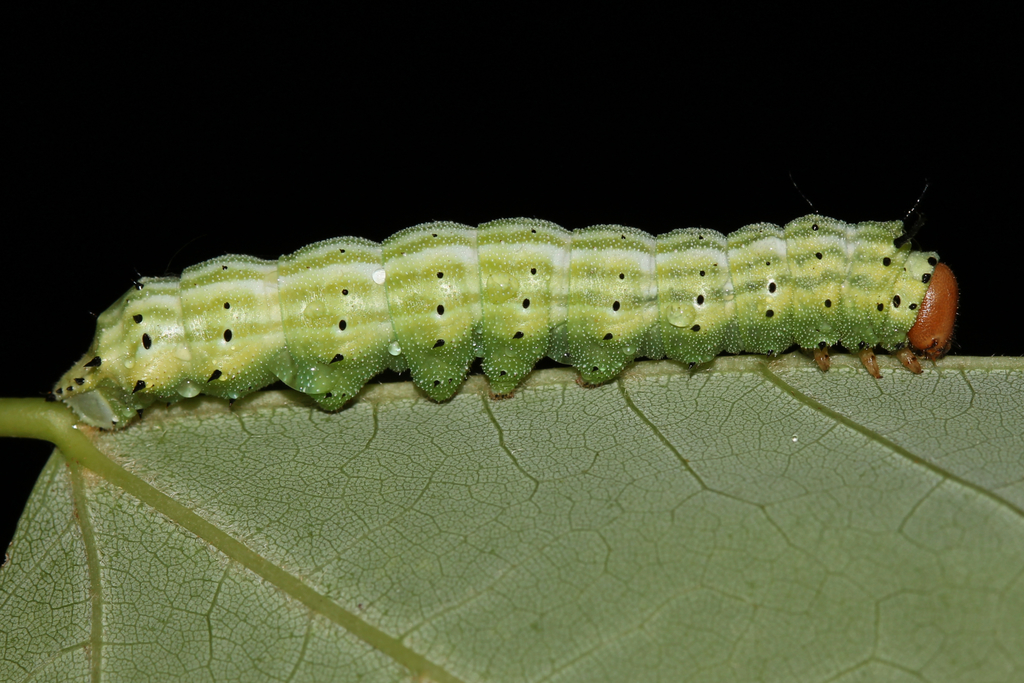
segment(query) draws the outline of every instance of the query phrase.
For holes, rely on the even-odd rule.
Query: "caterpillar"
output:
[[[106,429],[122,427],[154,401],[169,402],[202,394],[234,400],[278,380],[311,396],[326,410],[338,410],[373,377],[386,369],[411,372],[413,382],[433,400],[443,401],[454,395],[477,356],[496,396],[509,395],[543,356],[576,367],[583,382],[596,385],[611,380],[636,357],[667,358],[692,364],[706,363],[722,352],[779,353],[794,345],[811,350],[821,371],[829,370],[829,347],[840,345],[857,352],[871,375],[881,378],[873,348],[889,350],[912,372],[922,372],[914,352],[936,360],[949,350],[957,306],[957,284],[951,270],[933,253],[911,250],[902,221],[849,223],[810,214],[781,227],[766,223],[750,224],[726,236],[708,228],[686,228],[655,237],[635,228],[603,224],[570,232],[550,222],[528,218],[497,220],[475,228],[450,222],[431,222],[407,228],[379,243],[353,236],[316,242],[273,261],[231,254],[186,268],[179,277],[142,278],[98,318],[95,337],[87,353],[58,382],[49,397],[66,402],[84,423]]]

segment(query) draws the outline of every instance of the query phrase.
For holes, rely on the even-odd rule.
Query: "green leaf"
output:
[[[1020,681],[1024,675],[1024,360],[949,358],[914,377],[883,357],[883,381],[873,380],[848,356],[837,356],[828,375],[796,353],[771,363],[753,356],[725,358],[692,373],[671,362],[639,363],[614,382],[591,390],[578,387],[571,370],[537,371],[512,400],[492,401],[482,378],[473,378],[450,403],[432,404],[407,384],[376,385],[339,414],[322,413],[293,393],[264,392],[234,404],[205,399],[151,411],[135,426],[114,434],[78,429],[62,407],[25,400],[0,402],[0,433],[46,437],[60,446],[39,479],[0,574],[1,680],[376,681]]]

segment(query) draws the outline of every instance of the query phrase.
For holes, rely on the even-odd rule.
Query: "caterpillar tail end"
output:
[[[131,393],[109,381],[104,381],[102,373],[97,372],[99,365],[96,361],[97,357],[90,353],[86,355],[77,363],[58,381],[52,392],[57,399],[65,403],[81,421],[93,427],[108,430],[119,429],[125,426],[137,416],[143,405],[134,400]]]

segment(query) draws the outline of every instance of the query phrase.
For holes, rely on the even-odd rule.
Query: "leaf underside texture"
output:
[[[1011,681],[1024,679],[1024,365],[1020,359],[948,358],[915,377],[882,357],[884,378],[874,381],[852,357],[836,356],[827,375],[797,353],[775,361],[753,356],[722,358],[693,372],[672,362],[639,363],[609,384],[586,390],[568,369],[535,372],[511,400],[492,401],[481,378],[472,378],[451,402],[432,404],[408,384],[374,385],[340,413],[324,413],[291,393],[262,392],[234,404],[204,398],[153,411],[122,433],[60,427],[57,449],[36,485],[0,575],[0,681],[737,681]]]

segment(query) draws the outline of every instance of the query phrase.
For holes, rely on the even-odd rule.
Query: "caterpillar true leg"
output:
[[[822,372],[827,372],[830,368],[831,363],[828,346],[823,347],[817,347],[813,350],[814,360]]]
[[[881,379],[882,377],[877,361],[877,358],[872,348],[866,348],[859,351],[859,356],[862,363],[869,373],[870,374],[877,379]]]
[[[909,348],[905,347],[896,351],[895,355],[900,362],[909,370],[915,374],[922,374],[923,371],[917,358]]]

